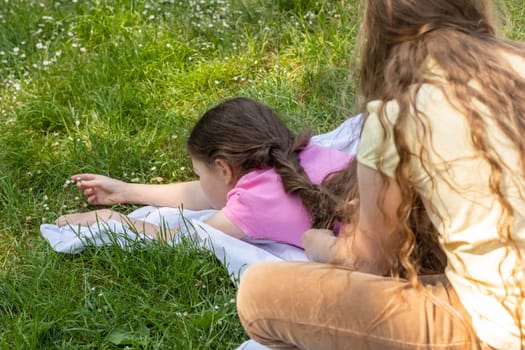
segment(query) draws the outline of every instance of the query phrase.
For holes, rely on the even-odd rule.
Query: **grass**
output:
[[[117,348],[168,349],[233,349],[246,338],[235,312],[235,288],[226,271],[213,255],[189,243],[176,247],[154,244],[125,251],[115,247],[90,248],[82,254],[70,256],[55,253],[40,235],[39,224],[52,222],[61,214],[89,209],[80,193],[67,181],[72,173],[95,172],[134,182],[163,183],[194,178],[185,150],[185,141],[195,120],[208,108],[225,98],[241,95],[256,98],[276,108],[296,132],[309,126],[317,132],[327,131],[350,114],[352,85],[346,80],[356,29],[357,1],[308,1],[212,0],[206,1],[116,0],[56,1],[8,0],[0,5],[0,271],[0,348],[112,349]]]
[[[39,224],[52,222],[61,214],[89,209],[78,191],[67,182],[71,173],[94,172],[133,182],[164,183],[194,178],[183,146],[193,124],[203,111],[225,98],[241,95],[258,99],[277,109],[296,132],[308,126],[318,132],[328,131],[351,113],[354,85],[348,78],[358,24],[359,0],[271,0],[185,0],[81,0],[3,0],[0,9],[0,348],[102,349],[125,348],[160,349],[232,349],[246,338],[235,312],[235,289],[222,265],[210,254],[189,243],[176,247],[155,244],[126,251],[113,247],[93,248],[74,256],[56,254],[40,236]],[[521,0],[510,0],[509,5],[511,38],[525,39],[525,7]]]

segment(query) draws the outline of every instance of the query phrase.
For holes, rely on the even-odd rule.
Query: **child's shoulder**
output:
[[[310,161],[317,162],[321,160],[338,163],[340,162],[347,163],[354,157],[351,155],[343,152],[331,147],[321,146],[314,143],[310,142],[300,154],[301,163]]]
[[[333,148],[321,146],[311,143],[300,153],[300,160],[301,164],[313,183],[321,183],[322,181],[328,174],[345,168],[354,157],[352,155],[345,153]]]

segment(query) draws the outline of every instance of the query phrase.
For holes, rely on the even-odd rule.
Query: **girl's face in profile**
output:
[[[199,178],[201,187],[212,208],[219,210],[225,207],[227,199],[227,194],[233,187],[227,173],[226,173],[224,168],[219,164],[215,163],[210,166],[192,156],[191,156],[194,172]]]

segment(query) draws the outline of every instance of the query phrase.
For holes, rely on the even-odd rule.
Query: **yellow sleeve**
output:
[[[393,178],[396,167],[399,161],[399,157],[395,145],[393,135],[393,121],[397,116],[397,104],[394,102],[389,102],[386,107],[387,116],[386,125],[386,129],[384,130],[379,119],[377,112],[381,103],[380,101],[372,101],[367,105],[368,115],[364,124],[358,151],[357,158],[358,162],[366,166],[377,170]]]

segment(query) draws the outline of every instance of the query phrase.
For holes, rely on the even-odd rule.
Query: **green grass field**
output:
[[[185,150],[185,141],[194,122],[206,109],[226,98],[241,95],[257,99],[279,110],[294,131],[311,127],[316,133],[329,130],[351,114],[355,88],[352,76],[359,12],[359,0],[296,0],[143,0],[63,0],[0,0],[0,344],[2,349],[111,349],[115,348],[168,349],[233,349],[246,338],[235,312],[235,290],[225,270],[212,254],[187,244],[175,248],[157,244],[127,252],[114,247],[94,248],[75,256],[56,254],[40,235],[39,224],[52,222],[61,214],[90,209],[78,191],[68,181],[70,174],[92,171],[132,182],[165,183],[194,178]],[[525,40],[525,7],[522,0],[508,0],[509,15],[508,36]]]

